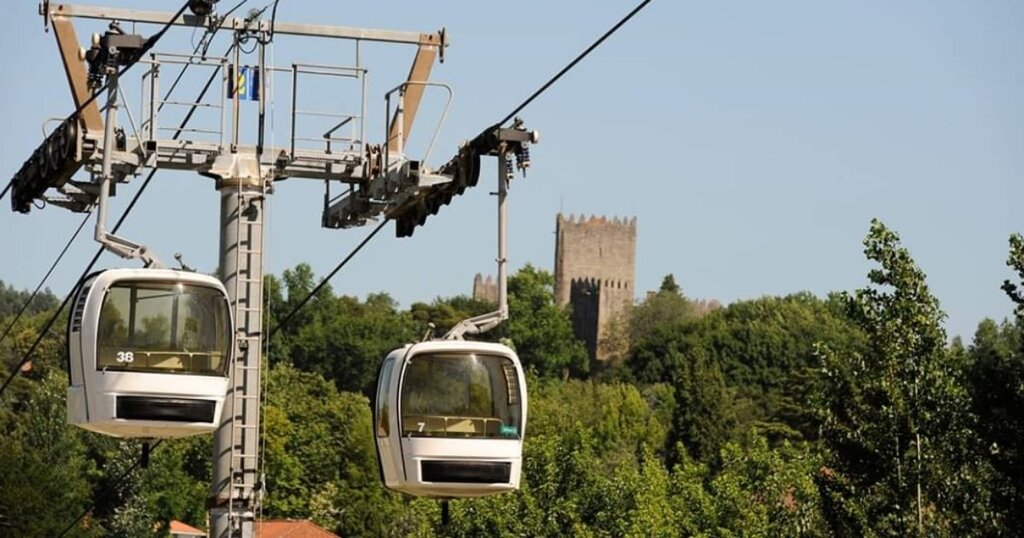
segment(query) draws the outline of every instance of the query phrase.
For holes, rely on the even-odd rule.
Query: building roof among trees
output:
[[[338,535],[328,531],[308,520],[272,520],[256,522],[256,536],[263,538],[338,538]]]

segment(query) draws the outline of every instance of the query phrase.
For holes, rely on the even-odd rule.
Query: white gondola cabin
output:
[[[421,342],[393,351],[384,360],[379,374],[374,415],[376,443],[382,478],[386,487],[413,495],[446,498],[484,496],[518,489],[521,475],[522,446],[527,414],[527,398],[523,370],[515,353],[505,345],[481,342],[444,340]]]
[[[80,286],[69,321],[67,342],[71,369],[71,381],[67,402],[69,423],[97,432],[117,437],[172,438],[211,432],[218,426],[228,384],[228,371],[233,349],[233,323],[225,287],[215,277],[168,269],[112,269],[92,274]]]

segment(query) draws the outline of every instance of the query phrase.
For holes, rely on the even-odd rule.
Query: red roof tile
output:
[[[328,531],[308,520],[272,520],[268,521],[257,522],[256,529],[256,538],[339,538],[337,535]]]
[[[177,520],[172,520],[169,525],[170,533],[181,535],[206,537],[207,533],[206,532],[196,528]]]

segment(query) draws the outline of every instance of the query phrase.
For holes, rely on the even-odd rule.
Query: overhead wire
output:
[[[0,338],[0,344],[14,325],[18,321],[61,260],[91,215],[93,209],[90,208],[86,217],[80,225],[77,230],[53,263],[50,268],[37,287],[23,306]],[[204,45],[203,40],[211,41],[216,34],[223,26],[223,21],[249,0],[241,0],[222,17],[221,22],[211,31],[206,32],[198,45],[194,45],[193,55],[199,51]],[[165,95],[165,100],[173,93],[191,64],[187,62],[181,69]],[[12,178],[0,196],[0,201],[14,183]],[[157,109],[161,111],[166,103],[161,103]]]
[[[388,219],[383,219],[328,275],[323,278],[319,284],[300,301],[275,327],[270,333],[268,340],[277,334],[283,327],[287,326],[288,323],[300,309],[304,307],[346,264],[372,240],[383,227],[388,223]]]
[[[279,0],[275,0],[272,11],[270,26],[269,31],[269,35],[264,45],[268,45],[272,43],[275,33],[276,16]]]
[[[0,337],[1,344],[22,316],[27,310],[59,263],[88,221],[91,216],[91,211],[85,217],[63,248],[35,289],[28,298]]]
[[[564,67],[501,120],[483,131],[478,137],[486,135],[498,127],[506,123],[513,118],[530,104],[538,97],[549,89],[560,79],[649,4],[653,0],[644,0],[627,14]],[[368,243],[387,222],[385,219],[345,258],[323,279],[319,285],[315,288],[282,320],[278,324],[270,334],[271,338],[284,327],[301,308],[306,305],[315,294],[360,250]]]
[[[48,321],[38,336],[17,366],[13,370],[0,388],[1,396],[7,387],[16,376],[20,370],[31,358],[40,343],[76,292],[81,281],[88,276],[106,248],[100,246],[89,264],[80,276],[74,287]],[[210,76],[192,107],[181,122],[172,139],[177,140],[180,136],[198,108],[198,102],[203,99],[217,77],[220,70],[219,65]],[[116,234],[156,174],[158,169],[152,168],[140,188],[135,194],[122,215],[115,224],[110,233]],[[234,44],[232,44],[225,55],[233,49]]]
[[[575,58],[555,75],[500,121],[493,126],[498,127],[506,123],[513,118],[530,104],[569,71],[572,69],[631,19],[648,5],[653,0],[644,0],[632,10]]]
[[[212,31],[208,30],[200,40],[198,44],[193,44],[194,49],[192,54],[193,58],[202,48],[204,58],[209,46],[218,32],[224,27],[224,23],[229,16],[243,5],[249,0],[240,0],[238,3],[222,16],[219,16],[221,22],[215,26]],[[189,66],[194,65],[191,63],[186,63],[180,71],[171,85],[165,97],[170,95],[181,81]],[[162,110],[166,102],[159,105],[158,111]]]
[[[76,524],[95,509],[97,505],[111,493],[116,490],[120,490],[123,482],[129,478],[134,471],[147,460],[149,455],[158,448],[163,440],[158,440],[150,447],[149,454],[144,454],[115,480],[113,484],[107,488],[94,498],[93,503],[83,511],[61,531],[57,538],[64,537],[67,533],[73,529]]]
[[[122,68],[118,73],[118,77],[122,76],[141,59],[159,40],[184,12],[189,7],[189,2],[186,2],[171,19],[162,27],[160,31],[149,38],[144,45],[139,57]],[[110,82],[108,82],[95,91],[92,96],[79,106],[67,117],[65,121],[69,120],[93,103],[107,88]],[[249,0],[242,0],[221,17],[221,23],[217,25],[213,32],[213,35],[222,28],[224,20]],[[0,192],[0,202],[4,197],[11,188],[14,182],[13,177],[7,184],[2,192]],[[180,80],[187,66],[180,72],[178,77],[172,85],[172,90]],[[274,9],[276,13],[276,2]],[[199,44],[202,45],[202,39]],[[212,34],[210,39],[212,42]]]

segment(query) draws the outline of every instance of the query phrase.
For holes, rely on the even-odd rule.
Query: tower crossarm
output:
[[[221,19],[214,15],[202,17],[187,13],[176,19],[172,13],[152,11],[69,4],[52,4],[45,2],[40,5],[40,14],[48,19],[56,17],[108,20],[115,20],[128,23],[143,23],[201,28],[205,28],[213,24],[227,29],[238,30],[270,31],[270,22],[265,20],[253,21],[243,17],[229,17]],[[280,35],[286,35],[402,44],[439,46],[442,50],[449,44],[445,30],[427,33],[411,31],[357,28],[318,24],[275,22],[273,26],[273,33]]]
[[[12,209],[27,214],[37,199],[81,213],[96,205],[99,196],[98,175],[106,142],[103,121],[91,93],[92,59],[87,67],[71,22],[75,19],[109,20],[118,22],[234,31],[236,46],[234,58],[175,54],[146,54],[136,71],[143,71],[143,116],[137,130],[133,120],[131,132],[119,131],[111,149],[111,195],[116,194],[115,183],[125,182],[147,168],[189,171],[220,178],[218,167],[226,155],[247,155],[246,162],[257,162],[260,177],[266,180],[301,178],[364,185],[373,179],[388,188],[401,170],[418,172],[418,163],[406,159],[400,149],[410,132],[426,86],[439,84],[427,81],[435,60],[443,61],[445,48],[449,45],[447,31],[421,32],[282,22],[216,15],[177,14],[153,11],[43,2],[39,11],[48,24],[52,22],[74,103],[80,110],[56,127],[12,178]],[[366,68],[359,63],[359,47],[364,41],[415,46],[417,50],[406,81],[401,86],[405,101],[388,128],[383,144],[369,144],[366,139]],[[238,42],[256,36],[259,43],[269,43],[269,35],[351,40],[356,42],[356,66],[338,66],[292,63],[288,68],[265,64],[261,52],[258,66],[245,65],[237,52]],[[241,106],[234,85],[242,86],[242,70],[254,77],[252,86],[263,88],[271,71],[291,78],[291,132],[286,146],[266,146],[262,137],[267,99],[264,91],[247,94],[246,99],[259,101],[259,128],[246,134],[261,133],[257,143],[247,145],[239,141]],[[161,70],[184,65],[213,70],[212,76],[220,74],[221,88],[212,92],[208,102],[177,102],[162,96],[158,85]],[[307,84],[319,80],[354,81],[361,89],[352,102],[355,110],[309,110],[310,104],[296,105],[297,96],[310,94]],[[212,117],[217,126],[197,128],[174,127],[162,124],[159,112],[165,105],[190,107]],[[316,118],[333,118],[330,129],[308,132]],[[423,185],[419,178],[406,179],[401,185]],[[72,178],[82,169],[90,176],[84,180]],[[399,203],[408,196],[399,192]]]

